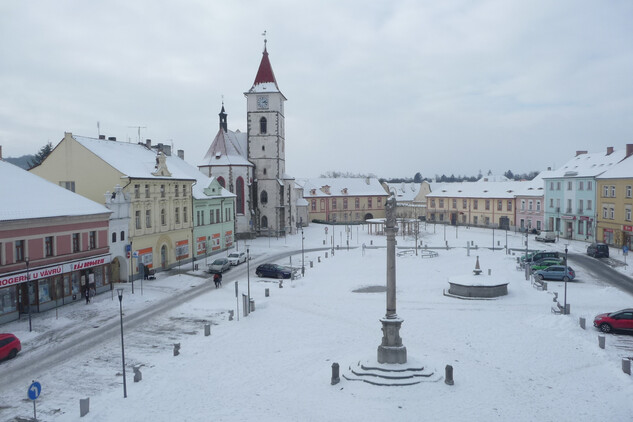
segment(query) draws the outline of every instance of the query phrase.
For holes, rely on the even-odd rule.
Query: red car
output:
[[[633,332],[633,309],[624,309],[616,312],[600,314],[595,317],[593,324],[603,332],[608,333],[614,331],[628,331]]]
[[[21,349],[21,344],[18,338],[14,334],[0,334],[0,360],[10,359],[14,358]]]

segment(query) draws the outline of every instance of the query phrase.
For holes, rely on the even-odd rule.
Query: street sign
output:
[[[126,252],[130,252],[132,248],[131,245],[132,244],[126,244],[125,246],[125,250]]]
[[[29,399],[32,400],[36,400],[39,396],[41,392],[41,385],[39,382],[33,381],[33,382],[30,386],[27,393]]]
[[[627,245],[624,245],[622,249],[623,249],[623,254],[626,255],[628,254],[629,249]]]
[[[133,254],[133,258],[138,258],[139,254],[138,256],[138,251],[134,251]]]

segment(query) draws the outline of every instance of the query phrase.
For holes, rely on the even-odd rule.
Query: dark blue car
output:
[[[292,270],[286,267],[280,265],[267,263],[259,265],[256,269],[256,275],[259,277],[266,277],[280,279],[287,279],[291,278],[292,274]]]

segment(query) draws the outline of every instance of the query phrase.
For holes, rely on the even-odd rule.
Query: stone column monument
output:
[[[386,222],[387,256],[387,266],[386,277],[387,281],[386,304],[386,314],[381,320],[383,333],[382,342],[377,351],[377,359],[379,363],[399,364],[403,364],[407,362],[407,353],[406,348],[403,344],[399,332],[403,320],[398,317],[396,310],[396,242],[395,238],[398,230],[396,223],[396,200],[393,193],[386,203]]]

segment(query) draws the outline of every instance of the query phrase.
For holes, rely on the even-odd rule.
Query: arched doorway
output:
[[[364,218],[365,220],[369,220],[374,218],[372,214],[370,213],[366,213],[368,214],[365,214]]]
[[[161,248],[161,255],[160,253],[161,259],[161,267],[164,271],[167,267],[167,246],[165,245],[164,244]]]
[[[112,261],[110,265],[111,265],[111,281],[112,283],[116,283],[120,282],[121,278],[120,269],[120,262],[118,257],[115,257]]]

